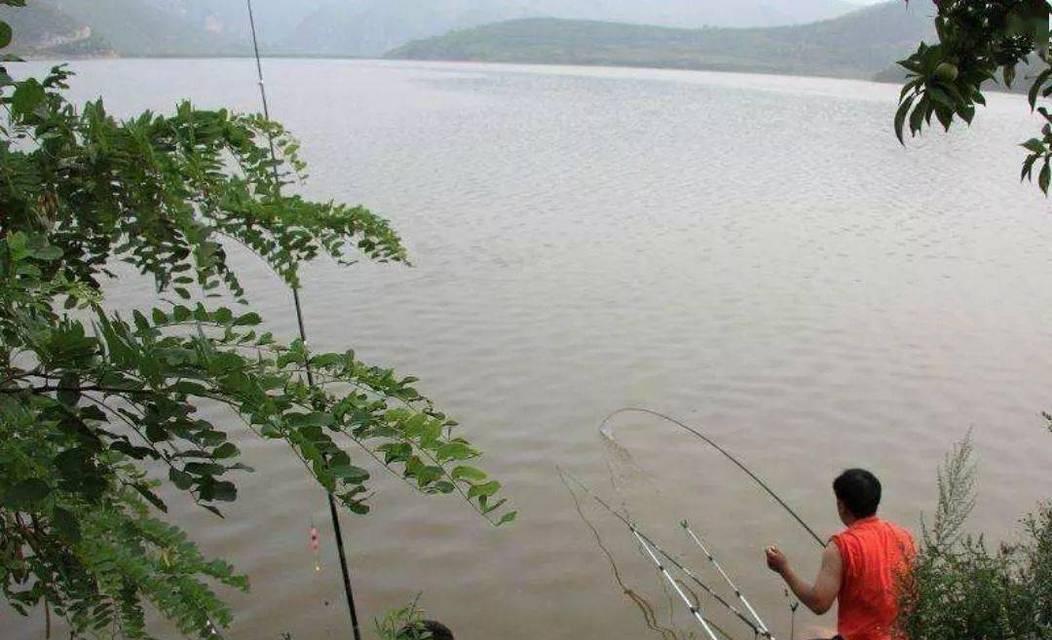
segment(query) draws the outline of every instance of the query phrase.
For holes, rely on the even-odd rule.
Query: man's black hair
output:
[[[836,496],[853,516],[857,518],[866,518],[876,514],[881,498],[881,484],[874,474],[865,469],[847,469],[834,480],[833,487]]]
[[[406,626],[401,629],[396,637],[400,640],[455,640],[453,635],[450,629],[441,623],[433,620],[424,620]]]

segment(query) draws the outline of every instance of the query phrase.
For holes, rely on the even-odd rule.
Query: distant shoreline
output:
[[[786,73],[765,70],[728,67],[659,66],[643,64],[612,64],[577,62],[551,62],[503,60],[397,58],[366,56],[354,56],[311,54],[265,54],[260,57],[265,60],[323,60],[346,61],[368,61],[398,63],[475,64],[480,65],[513,65],[543,67],[570,67],[672,71],[685,71],[736,74],[765,75],[789,77],[834,79],[870,82],[881,84],[897,84],[897,82],[853,75]],[[217,54],[202,55],[98,55],[55,57],[40,57],[24,56],[23,62],[50,63],[60,64],[66,62],[135,60],[254,60],[254,54]]]

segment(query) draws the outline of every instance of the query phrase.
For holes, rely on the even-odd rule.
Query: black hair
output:
[[[425,620],[407,625],[400,630],[397,635],[398,640],[455,640],[453,635],[450,629],[441,623],[433,620]]]
[[[833,481],[833,489],[836,496],[851,514],[857,518],[866,518],[876,514],[881,498],[881,484],[874,474],[865,469],[847,469]]]

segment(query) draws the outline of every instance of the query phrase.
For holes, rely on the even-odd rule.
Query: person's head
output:
[[[838,509],[842,521],[848,525],[857,520],[867,518],[876,514],[881,498],[881,485],[879,480],[869,471],[862,469],[850,469],[845,471],[833,481],[833,489],[836,496]]]
[[[454,640],[454,637],[450,629],[441,623],[433,620],[425,620],[407,625],[400,630],[396,636],[397,640]]]

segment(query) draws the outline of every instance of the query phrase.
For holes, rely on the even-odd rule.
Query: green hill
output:
[[[312,55],[353,56],[376,56],[415,39],[438,36],[454,29],[464,29],[496,22],[529,18],[554,18],[693,28],[709,25],[729,27],[763,27],[804,23],[840,15],[852,10],[853,6],[840,0],[657,0],[648,2],[635,0],[330,0],[300,23],[281,44],[278,50]]]
[[[449,33],[443,36],[415,41],[390,51],[385,57],[403,59],[629,66],[871,78],[915,48],[920,40],[934,38],[932,22],[933,9],[930,0],[914,0],[907,6],[898,0],[865,8],[834,19],[797,26],[765,28],[726,28],[682,29],[590,21],[547,19],[513,20]]]

